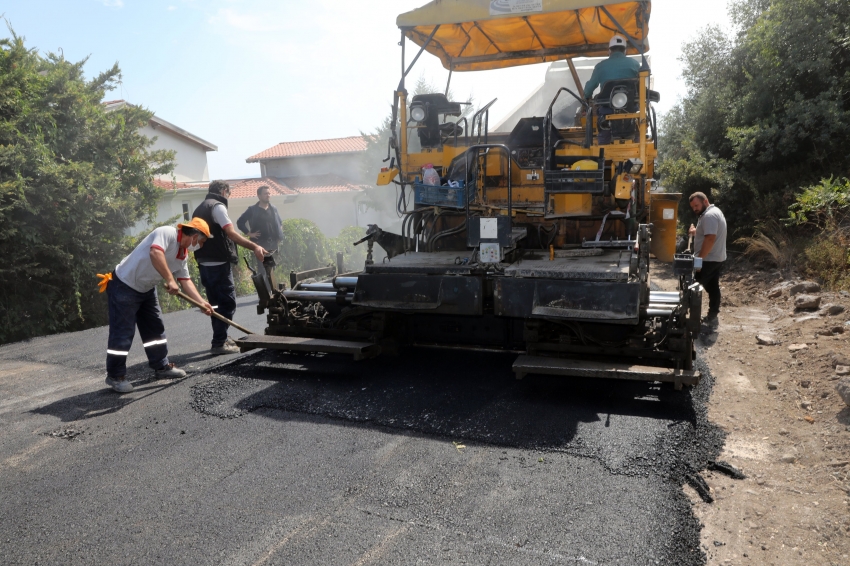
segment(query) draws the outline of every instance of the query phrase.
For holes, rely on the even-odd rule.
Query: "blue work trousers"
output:
[[[200,278],[205,290],[208,301],[216,312],[232,321],[236,308],[235,287],[230,264],[225,263],[221,265],[213,266],[199,265]],[[228,337],[228,331],[229,325],[213,317],[210,317],[213,331],[213,336],[211,344],[213,348],[221,346],[225,343]]]
[[[169,364],[166,339],[161,311],[155,288],[143,294],[125,284],[113,272],[113,277],[107,286],[109,322],[109,332],[106,363],[108,377],[120,378],[126,375],[126,363],[137,326],[151,368],[156,370],[164,368]]]

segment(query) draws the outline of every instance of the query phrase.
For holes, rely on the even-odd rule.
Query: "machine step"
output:
[[[683,385],[697,385],[700,379],[700,373],[696,371],[677,370],[670,368],[636,365],[631,364],[568,359],[540,356],[520,355],[512,366],[518,380],[529,374],[542,374],[575,377],[608,378],[644,381],[657,381],[674,383],[678,390]]]
[[[236,340],[237,344],[243,352],[258,348],[308,352],[333,353],[349,354],[353,356],[354,360],[358,360],[375,357],[380,353],[380,346],[369,342],[334,340],[305,337],[252,334]]]

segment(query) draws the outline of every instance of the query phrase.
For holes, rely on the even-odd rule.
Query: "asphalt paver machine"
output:
[[[289,289],[259,280],[260,311],[268,313],[266,335],[251,335],[238,341],[244,350],[260,347],[299,351],[347,353],[359,359],[397,352],[409,346],[517,353],[513,370],[519,378],[532,373],[672,382],[677,388],[698,383],[693,342],[699,331],[702,289],[694,280],[694,257],[675,254],[675,200],[651,190],[657,149],[657,127],[653,104],[660,96],[652,90],[646,54],[651,3],[589,0],[436,0],[396,19],[401,31],[402,77],[394,93],[393,123],[386,164],[376,184],[395,186],[402,223],[399,235],[372,225],[361,243],[370,249],[363,270],[313,282],[293,281]],[[566,60],[574,80],[557,91],[544,116],[521,117],[511,132],[489,132],[489,111],[494,101],[465,116],[463,105],[440,93],[409,96],[404,80],[424,52],[437,57],[450,74]],[[628,38],[628,53],[641,59],[640,78],[607,82],[593,100],[582,89],[572,58],[608,55],[608,41],[616,33]],[[680,284],[674,293],[650,289],[650,253],[672,260]],[[410,42],[419,48],[409,64],[404,56]],[[658,237],[662,223],[667,223],[668,236]],[[564,99],[571,103],[569,115],[563,116]]]

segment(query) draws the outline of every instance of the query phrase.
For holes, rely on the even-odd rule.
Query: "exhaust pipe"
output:
[[[359,278],[355,276],[343,277],[338,276],[334,278],[332,283],[333,287],[338,289],[343,287],[347,288],[352,289],[356,286]]]

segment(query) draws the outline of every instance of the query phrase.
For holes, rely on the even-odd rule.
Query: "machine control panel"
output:
[[[499,263],[501,260],[501,246],[497,243],[487,243],[481,242],[479,250],[479,256],[481,263]]]

